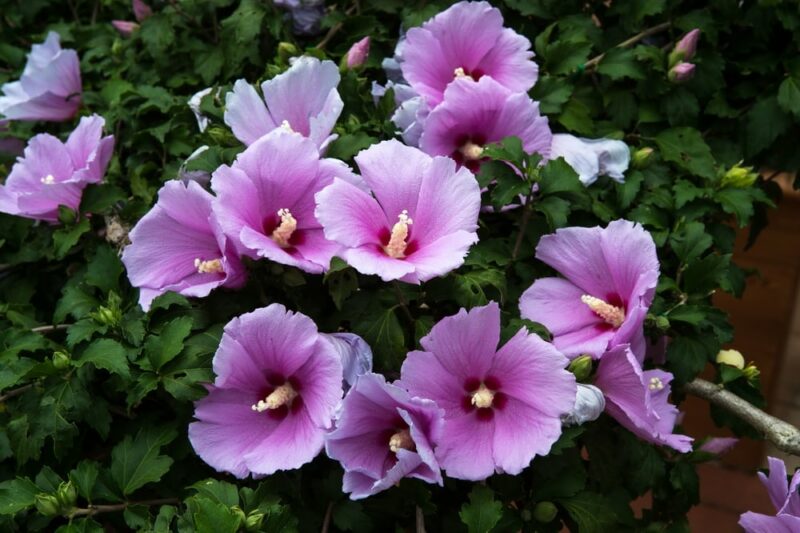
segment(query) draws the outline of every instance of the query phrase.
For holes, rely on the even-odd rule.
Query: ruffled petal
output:
[[[241,79],[236,81],[231,92],[226,94],[226,109],[224,115],[224,121],[232,130],[235,136],[246,145],[250,145],[267,133],[273,130],[278,126],[268,112],[263,100],[257,93],[254,87]]]

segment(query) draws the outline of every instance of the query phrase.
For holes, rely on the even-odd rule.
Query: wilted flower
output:
[[[188,296],[203,297],[219,286],[238,287],[244,284],[246,273],[232,244],[227,240],[213,214],[211,208],[213,196],[196,183],[173,180],[165,184],[159,192],[159,197],[154,207],[138,222],[129,235],[131,242],[123,251],[122,259],[132,285],[140,289],[139,303],[146,311],[156,296],[171,291]]]
[[[536,257],[562,274],[565,278],[543,278],[536,281],[520,298],[520,309],[523,317],[544,324],[554,336],[553,342],[557,348],[570,358],[587,353],[598,359],[608,349],[628,342],[639,361],[643,360],[645,353],[643,323],[654,294],[659,274],[659,264],[653,239],[639,224],[623,220],[611,221],[606,228],[561,228],[553,235],[544,236],[537,246]]]
[[[412,397],[402,388],[387,383],[382,375],[370,373],[361,376],[345,397],[336,424],[336,430],[327,436],[325,445],[328,456],[340,462],[345,470],[342,491],[349,493],[352,499],[361,499],[392,487],[404,477],[418,478],[428,483],[443,484],[439,465],[434,454],[434,447],[441,433],[443,422],[443,411],[431,400]]]
[[[114,28],[124,37],[130,36],[135,30],[139,29],[139,24],[131,21],[119,20],[112,20],[111,23]]]
[[[137,22],[141,22],[153,14],[151,7],[147,4],[141,0],[132,0],[132,8],[135,18]]]
[[[412,395],[430,399],[445,410],[445,425],[435,453],[440,464],[449,476],[470,480],[484,479],[496,472],[518,475],[536,455],[546,455],[561,433],[561,417],[573,410],[576,394],[575,378],[565,370],[567,359],[550,344],[523,328],[498,350],[500,339],[500,308],[494,301],[485,306],[474,308],[440,320],[420,342],[423,350],[410,352],[402,365],[400,385],[407,389]]]
[[[57,222],[59,205],[75,210],[79,207],[83,189],[89,184],[101,183],[113,151],[114,136],[101,137],[105,120],[96,114],[82,119],[65,143],[50,134],[40,134],[32,137],[25,149],[24,154],[13,167],[4,184],[0,186],[0,212],[50,222]]]
[[[216,377],[207,397],[195,403],[195,415],[198,420],[189,425],[189,438],[197,454],[207,463],[218,471],[227,471],[241,479],[251,474],[263,476],[277,471],[297,468],[310,461],[321,451],[325,433],[332,423],[334,411],[342,396],[342,369],[340,360],[330,343],[321,337],[314,322],[308,316],[287,311],[282,305],[273,304],[235,318],[225,326],[223,335],[213,361],[213,369]]]
[[[489,77],[483,77],[479,81],[457,80],[447,87],[442,103],[432,110],[425,121],[424,130],[420,139],[420,149],[432,155],[448,155],[461,165],[465,166],[474,172],[478,172],[483,156],[484,145],[498,142],[509,136],[516,136],[521,139],[524,150],[528,153],[539,153],[545,158],[549,157],[552,137],[547,118],[540,115],[538,104],[524,93],[513,93]]]
[[[211,178],[211,174],[204,170],[187,170],[187,165],[193,160],[197,159],[202,154],[210,148],[206,145],[203,145],[190,154],[181,165],[178,171],[178,179],[182,180],[185,184],[189,181],[194,181],[203,186],[207,186]]]
[[[6,83],[1,88],[5,96],[0,97],[0,115],[12,120],[33,121],[37,120],[52,121],[67,121],[76,114],[81,101],[82,88],[79,59],[75,50],[61,48],[59,34],[51,31],[43,43],[33,45],[21,77],[18,81]]]
[[[629,345],[622,345],[606,352],[600,360],[594,384],[603,392],[606,400],[606,412],[626,428],[642,439],[656,444],[668,446],[680,452],[686,453],[692,450],[692,437],[673,433],[679,409],[669,403],[670,385],[673,378],[672,374],[661,370],[643,370],[640,363],[630,350]]]
[[[695,55],[697,45],[700,35],[700,30],[695,28],[684,35],[675,46],[669,57],[669,63],[671,67],[681,61],[690,61]]]
[[[217,195],[214,205],[214,211],[224,231],[236,245],[239,252],[253,258],[263,257],[279,263],[296,267],[310,273],[320,273],[328,268],[331,259],[342,246],[326,239],[321,225],[315,216],[314,195],[336,178],[360,186],[361,182],[341,160],[321,159],[314,143],[298,134],[278,129],[256,141],[240,154],[231,166],[222,165],[212,174],[212,188]]]
[[[595,182],[599,176],[606,175],[620,183],[624,181],[624,173],[628,168],[630,161],[630,151],[627,145],[622,141],[609,139],[589,139],[576,137],[568,134],[554,134],[552,140],[550,159],[561,157],[578,173],[580,181],[587,186]]]
[[[201,133],[207,129],[209,120],[202,112],[200,108],[203,98],[212,92],[212,86],[194,93],[187,102],[194,115],[197,122],[198,128]]]
[[[426,22],[420,27],[410,29],[407,33],[401,66],[404,77],[416,91],[427,99],[432,107],[442,101],[446,87],[455,79],[463,77],[478,81],[484,76],[489,76],[512,92],[526,92],[536,83],[539,68],[531,59],[530,40],[503,26],[503,18],[501,12],[486,2],[459,2]]]
[[[596,420],[601,415],[605,408],[606,404],[602,391],[593,385],[577,383],[577,393],[574,406],[570,412],[562,416],[563,423],[568,426],[579,425]]]
[[[679,62],[669,70],[668,75],[669,80],[675,83],[682,83],[690,80],[694,75],[695,65],[691,63]]]
[[[234,135],[246,145],[250,145],[264,135],[278,128],[296,132],[312,139],[322,152],[335,137],[331,132],[343,108],[343,103],[336,88],[340,80],[339,68],[331,61],[320,61],[314,57],[300,57],[286,72],[262,83],[263,100],[257,93],[254,87],[243,80],[237,80],[232,91],[226,95],[225,123],[233,130]]]
[[[328,334],[320,334],[329,340],[339,355],[343,366],[343,378],[345,385],[352,386],[361,375],[371,372],[373,360],[373,354],[371,349],[364,339],[354,333],[341,332]]]
[[[732,366],[741,370],[745,368],[745,360],[742,354],[738,350],[732,349],[728,349],[726,350],[720,350],[716,357],[716,362],[720,364],[724,364]]]
[[[762,483],[766,488],[777,513],[774,517],[749,511],[742,514],[738,524],[748,533],[791,533],[800,531],[800,493],[798,489],[800,485],[800,470],[794,472],[790,482],[787,482],[787,473],[785,463],[778,458],[768,457],[769,467],[769,477],[759,472],[759,477]]]
[[[326,237],[348,248],[340,255],[355,269],[364,274],[377,274],[385,281],[397,279],[410,283],[419,283],[447,273],[461,265],[470,246],[477,241],[476,229],[480,205],[480,189],[473,175],[465,169],[458,170],[449,158],[432,158],[415,148],[405,146],[394,139],[376,144],[358,154],[355,159],[366,183],[374,196],[339,178],[316,196],[317,205],[316,214],[323,226]]]
[[[370,37],[367,36],[353,44],[346,54],[346,66],[351,69],[359,67],[364,64],[369,54],[370,46]]]

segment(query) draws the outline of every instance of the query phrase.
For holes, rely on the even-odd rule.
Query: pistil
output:
[[[589,307],[592,311],[606,322],[616,328],[621,326],[625,319],[625,312],[624,308],[611,305],[603,300],[589,295],[581,295],[581,301]]]
[[[55,183],[55,179],[53,175],[51,174],[46,175],[48,176],[43,177],[40,179],[41,183],[48,185],[54,184]]]
[[[409,429],[404,429],[395,433],[390,437],[389,444],[389,450],[396,454],[400,449],[410,450],[411,451],[415,450],[415,445],[410,434]]]
[[[656,377],[652,377],[649,382],[648,388],[652,391],[658,391],[663,389],[664,385],[660,378]]]
[[[473,393],[471,398],[471,402],[475,407],[480,408],[488,408],[492,406],[494,398],[494,392],[489,389],[483,384],[481,384],[478,390]]]
[[[474,143],[470,141],[465,142],[459,149],[459,150],[466,160],[477,160],[481,158],[485,149],[480,145]]]
[[[297,220],[292,215],[289,210],[284,208],[279,210],[277,214],[281,218],[280,224],[272,233],[271,237],[277,244],[283,248],[288,248],[290,245],[289,241],[297,227]]]
[[[251,406],[252,411],[262,412],[275,409],[290,404],[298,395],[290,383],[286,382],[273,390],[264,400],[260,400]]]
[[[403,210],[398,217],[398,222],[394,224],[388,244],[384,248],[385,252],[392,258],[401,259],[405,257],[405,252],[408,244],[406,241],[409,233],[408,226],[413,224],[413,220],[408,216],[407,210]]]
[[[223,273],[224,269],[220,258],[209,260],[202,260],[199,258],[195,258],[194,262],[194,266],[198,273],[204,274],[207,273]]]

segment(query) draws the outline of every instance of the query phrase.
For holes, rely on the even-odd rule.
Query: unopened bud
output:
[[[290,58],[300,55],[300,53],[296,46],[292,43],[288,42],[280,42],[278,45],[278,56],[284,63],[288,63]]]
[[[353,44],[345,56],[344,67],[351,69],[358,68],[364,64],[369,54],[370,46],[370,37],[367,36]]]
[[[536,504],[533,511],[533,517],[539,522],[548,523],[555,519],[558,513],[558,509],[552,502],[544,501]]]
[[[631,164],[632,168],[637,169],[643,169],[647,167],[652,160],[652,155],[654,151],[652,147],[644,147],[634,151],[631,157]]]
[[[591,374],[593,366],[591,355],[584,354],[572,360],[568,366],[568,370],[574,374],[577,381],[585,381]]]
[[[728,170],[723,176],[721,182],[721,186],[728,186],[738,188],[743,188],[750,187],[755,182],[758,177],[758,173],[754,172],[752,167],[744,167],[737,164]]]
[[[693,29],[683,36],[676,44],[669,56],[669,66],[671,67],[682,61],[689,61],[694,57],[700,35],[700,29]]]
[[[60,507],[59,502],[55,495],[40,493],[35,496],[35,507],[39,513],[45,516],[56,516],[60,514]]]
[[[151,16],[153,13],[151,7],[142,0],[132,0],[132,8],[135,17],[138,22],[140,22]]]
[[[578,383],[576,397],[574,405],[571,411],[566,415],[562,415],[562,422],[567,426],[581,425],[587,422],[596,420],[603,412],[606,404],[604,396],[601,390],[597,387],[593,385]]]
[[[52,362],[54,367],[58,369],[64,369],[69,367],[71,363],[71,359],[69,354],[65,352],[61,351],[55,351],[52,356]]]
[[[238,519],[239,520],[239,524],[247,522],[246,521],[246,515],[242,509],[237,505],[233,505],[230,509],[233,513]]]
[[[668,73],[668,79],[674,83],[683,83],[689,81],[694,75],[695,65],[691,63],[679,62],[671,68]]]
[[[60,484],[56,492],[56,498],[62,509],[68,509],[74,507],[77,501],[78,493],[76,488],[71,481],[67,481]]]
[[[746,378],[749,382],[754,382],[760,375],[760,371],[752,361],[743,369],[743,373]]]
[[[121,320],[121,316],[118,310],[111,309],[105,306],[100,306],[98,310],[94,314],[93,312],[93,317],[98,323],[109,326],[114,326],[118,324]]]
[[[261,512],[255,511],[250,513],[247,517],[245,521],[245,527],[247,531],[258,531],[260,528],[263,521],[265,515]]]
[[[734,349],[728,349],[726,350],[722,350],[717,354],[716,361],[719,364],[725,364],[741,370],[744,369],[745,364],[745,360],[742,354],[738,351]]]
[[[668,330],[670,326],[670,322],[668,318],[664,316],[657,316],[656,319],[655,323],[657,328],[663,331],[664,331]]]
[[[118,31],[120,35],[124,37],[128,37],[135,31],[139,29],[139,24],[130,21],[118,20],[112,20],[111,23],[114,28]]]

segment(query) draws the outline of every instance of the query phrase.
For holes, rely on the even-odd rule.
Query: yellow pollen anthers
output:
[[[284,208],[279,210],[277,213],[281,220],[280,224],[272,233],[271,237],[277,244],[283,248],[286,248],[290,246],[289,241],[297,227],[297,220],[292,215],[289,210]]]
[[[280,128],[290,133],[295,133],[288,120],[283,120],[280,125]]]
[[[252,411],[262,412],[279,408],[279,407],[290,404],[299,395],[290,384],[287,382],[274,389],[264,400],[260,400],[251,406]]]
[[[406,240],[408,236],[408,226],[413,224],[413,220],[408,216],[407,210],[403,210],[398,216],[398,222],[394,224],[388,244],[383,248],[389,257],[400,259],[405,257],[405,253],[407,246]]]
[[[588,295],[581,295],[581,301],[589,307],[592,311],[609,324],[615,327],[620,327],[625,319],[625,312],[624,308],[614,306],[601,299]]]
[[[480,408],[488,408],[492,406],[494,398],[494,392],[489,389],[483,384],[481,384],[478,390],[473,393],[471,398],[471,402],[475,407]]]
[[[222,273],[225,271],[220,258],[209,260],[202,260],[199,258],[195,258],[194,262],[194,266],[198,273],[204,274],[207,273]]]
[[[459,67],[454,70],[454,78],[470,78],[471,76],[467,75],[463,67]]]
[[[658,391],[663,389],[664,385],[660,378],[656,377],[652,377],[649,382],[648,388],[652,391]]]
[[[411,451],[415,450],[415,444],[411,436],[409,429],[403,429],[393,434],[389,440],[389,450],[396,454],[400,449],[410,450]]]
[[[459,150],[466,160],[477,160],[481,158],[484,151],[483,147],[468,140]]]
[[[46,175],[48,176],[43,177],[40,179],[41,183],[48,185],[54,184],[55,183],[55,179],[53,175],[51,174]]]

